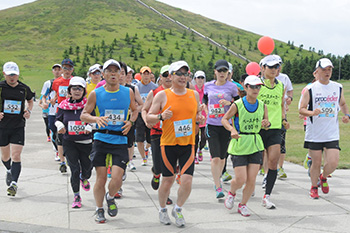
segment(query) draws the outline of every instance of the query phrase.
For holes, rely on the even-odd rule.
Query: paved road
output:
[[[278,180],[273,192],[272,199],[277,206],[276,210],[267,210],[260,205],[263,192],[260,185],[262,177],[257,178],[255,196],[249,201],[248,206],[252,213],[251,217],[246,218],[237,213],[237,204],[230,212],[224,207],[223,202],[216,199],[211,176],[209,156],[208,152],[204,152],[204,161],[196,166],[191,195],[183,210],[187,224],[185,228],[178,228],[173,224],[169,226],[162,226],[158,220],[158,209],[157,192],[151,188],[150,181],[152,176],[150,171],[151,165],[140,167],[141,161],[138,152],[135,162],[138,171],[127,173],[127,179],[124,185],[124,197],[118,201],[119,213],[115,219],[107,216],[108,222],[104,224],[96,224],[93,216],[95,208],[92,190],[88,192],[81,191],[83,206],[80,210],[70,208],[74,196],[71,191],[69,174],[62,175],[58,170],[59,165],[54,160],[54,155],[51,144],[45,141],[44,125],[37,102],[31,118],[27,123],[26,134],[26,145],[23,152],[22,173],[18,184],[19,188],[17,196],[13,198],[6,196],[5,173],[4,167],[0,165],[0,232],[138,232],[233,232],[307,232],[350,232],[350,170],[337,170],[329,181],[330,187],[330,193],[326,195],[322,194],[320,200],[311,200],[308,196],[310,185],[306,170],[302,166],[288,163],[284,166],[289,178],[283,181]],[[172,189],[170,197],[175,200],[177,184]],[[229,183],[224,183],[223,188],[227,194]],[[91,180],[92,186],[95,181],[94,172]],[[241,190],[237,195],[237,200],[241,199]],[[228,170],[233,174],[230,161]]]

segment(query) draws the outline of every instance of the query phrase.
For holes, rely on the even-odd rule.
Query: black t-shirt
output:
[[[9,86],[5,81],[0,81],[0,112],[4,112],[4,116],[0,123],[0,128],[19,128],[25,126],[25,119],[23,116],[25,108],[25,104],[26,100],[31,100],[34,96],[34,94],[28,86],[19,81],[17,86],[13,87]]]

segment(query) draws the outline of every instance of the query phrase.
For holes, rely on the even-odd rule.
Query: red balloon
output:
[[[265,55],[268,55],[272,53],[274,49],[275,44],[273,39],[267,36],[264,36],[260,38],[258,42],[258,47],[259,51]]]
[[[254,62],[249,62],[251,63],[247,64],[246,69],[245,69],[247,74],[249,75],[253,75],[257,76],[260,72],[260,67],[258,63]]]

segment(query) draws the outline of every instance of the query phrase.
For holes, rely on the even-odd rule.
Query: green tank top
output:
[[[236,104],[238,112],[239,126],[240,130],[239,135],[242,137],[238,139],[231,139],[228,149],[228,153],[234,155],[238,156],[245,155],[249,155],[264,150],[263,142],[261,136],[258,134],[261,129],[261,121],[263,120],[264,112],[264,103],[258,99],[258,106],[255,112],[248,112],[244,104],[242,98],[234,102]]]
[[[273,88],[269,87],[270,83],[268,79],[262,81],[266,84],[261,87],[258,97],[258,99],[262,101],[266,104],[268,112],[268,118],[271,124],[270,129],[281,129],[282,127],[282,99],[284,91],[284,87],[282,83],[276,79],[275,80],[275,84]]]

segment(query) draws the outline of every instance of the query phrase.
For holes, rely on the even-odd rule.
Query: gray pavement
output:
[[[252,213],[251,217],[243,217],[237,213],[238,202],[241,198],[242,191],[237,192],[235,207],[230,211],[225,208],[222,200],[218,201],[215,197],[211,175],[209,153],[204,151],[204,161],[196,165],[191,196],[182,210],[187,223],[186,228],[177,228],[174,223],[169,226],[164,226],[159,223],[157,193],[150,186],[151,176],[151,160],[148,166],[142,167],[140,155],[136,152],[135,164],[138,169],[134,172],[127,172],[127,178],[123,185],[124,195],[121,199],[117,201],[119,209],[118,217],[112,218],[106,214],[107,220],[106,224],[97,224],[94,220],[95,207],[92,189],[88,192],[81,190],[83,205],[81,209],[72,209],[73,194],[71,189],[69,172],[63,175],[58,171],[59,164],[54,161],[54,155],[51,144],[47,142],[44,130],[44,125],[39,108],[36,103],[31,119],[27,122],[26,135],[26,143],[22,156],[22,171],[18,184],[18,192],[15,198],[6,196],[5,173],[4,166],[0,165],[0,232],[123,232],[253,232],[257,233],[262,232],[350,232],[350,170],[338,170],[334,172],[333,178],[329,179],[330,193],[326,195],[319,191],[321,198],[317,200],[311,200],[308,196],[310,185],[306,170],[302,166],[289,163],[284,164],[288,177],[285,181],[277,180],[271,199],[276,205],[276,210],[268,210],[261,206],[261,200],[263,193],[261,186],[262,175],[257,177],[255,196],[250,199],[248,206]],[[176,201],[176,193],[179,186],[174,184],[170,197]],[[230,183],[224,183],[223,187],[226,194],[230,187]],[[230,161],[227,170],[233,175],[234,173]],[[93,187],[95,181],[95,172],[90,180]],[[169,213],[172,207],[168,207]]]

